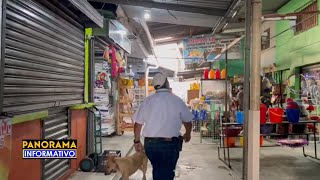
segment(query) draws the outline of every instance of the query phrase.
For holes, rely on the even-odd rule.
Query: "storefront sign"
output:
[[[211,35],[207,35],[207,36],[196,37],[185,39],[183,41],[183,56],[186,65],[197,63],[204,59],[209,62],[214,60],[217,55],[221,53],[221,50],[231,43],[234,39],[216,39],[212,36]],[[228,50],[228,59],[240,59],[241,57],[241,52],[239,44],[237,44]],[[217,59],[225,59],[225,55],[224,54]]]

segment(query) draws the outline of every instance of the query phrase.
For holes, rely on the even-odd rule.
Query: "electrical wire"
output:
[[[170,12],[171,11],[167,9],[168,13],[177,20],[179,19],[174,15],[174,14]]]

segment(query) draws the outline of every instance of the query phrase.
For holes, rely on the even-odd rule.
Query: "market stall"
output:
[[[91,87],[90,92],[91,98],[97,108],[95,113],[95,117],[89,117],[91,119],[88,123],[88,129],[92,129],[93,125],[89,124],[92,120],[97,119],[97,116],[101,116],[101,124],[95,122],[99,126],[95,126],[102,129],[93,129],[94,132],[101,131],[101,136],[110,136],[116,134],[120,135],[119,130],[118,116],[119,114],[118,109],[119,99],[123,97],[119,97],[119,82],[123,74],[126,74],[127,68],[127,55],[131,53],[131,41],[123,34],[120,32],[125,32],[129,34],[128,30],[117,20],[105,19],[106,28],[93,28],[92,32],[93,36],[91,38],[94,43],[93,52],[90,53],[93,61],[89,69],[92,73],[90,81]]]
[[[319,129],[316,127],[320,123],[319,118],[319,104],[317,99],[312,99],[316,96],[311,96],[308,90],[313,86],[309,83],[305,83],[309,80],[303,75],[298,75],[302,77],[301,79],[303,86],[300,90],[296,90],[292,89],[292,83],[289,82],[292,76],[289,76],[286,83],[286,89],[283,90],[293,93],[296,96],[300,96],[300,98],[296,99],[287,98],[285,101],[275,102],[268,109],[266,104],[261,103],[260,108],[260,144],[261,148],[265,148],[282,147],[280,146],[295,148],[302,148],[302,155],[305,157],[309,157],[313,159],[320,160],[317,151],[317,138]],[[243,128],[243,117],[240,112],[237,112],[236,122],[232,122],[228,120],[221,121],[220,142],[218,149],[218,157],[231,168],[231,162],[230,158],[232,155],[230,149],[239,148],[243,148],[243,136],[242,132]],[[310,144],[314,145],[314,147],[311,154],[306,153],[305,148]],[[271,92],[273,96],[278,95],[274,90]]]

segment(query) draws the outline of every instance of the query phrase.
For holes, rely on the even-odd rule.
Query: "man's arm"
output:
[[[180,108],[181,112],[180,117],[184,126],[186,130],[186,131],[183,137],[184,137],[185,141],[185,142],[189,142],[191,139],[192,123],[193,116],[192,113],[191,113],[189,108],[185,105],[183,101],[181,101]]]
[[[135,114],[134,114],[132,118],[135,123],[134,124],[134,145],[136,152],[143,151],[143,147],[141,142],[140,139],[140,135],[142,128],[142,127],[144,123],[143,111],[144,107],[143,106],[143,102],[139,107]]]
[[[192,124],[192,122],[184,122],[183,124],[186,130],[186,133],[184,134],[184,138],[186,142],[189,142],[191,138]]]
[[[134,141],[136,142],[140,141],[140,137],[141,131],[143,125],[136,122],[134,124]]]

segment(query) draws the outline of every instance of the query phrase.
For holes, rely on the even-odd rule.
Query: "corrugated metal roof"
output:
[[[178,4],[192,6],[198,7],[211,8],[222,9],[226,10],[229,7],[233,0],[152,0],[155,2],[163,3],[174,4]]]

